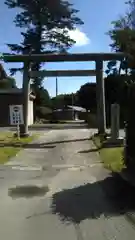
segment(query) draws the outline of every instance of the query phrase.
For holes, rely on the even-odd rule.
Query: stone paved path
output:
[[[86,129],[63,129],[59,130],[53,130],[49,132],[45,132],[40,138],[18,154],[19,155],[6,165],[0,168],[0,221],[0,230],[1,238],[7,240],[44,240],[64,240],[100,240],[121,240],[134,239],[135,235],[135,231],[134,227],[121,212],[119,207],[114,204],[114,182],[113,178],[108,171],[103,169],[98,155],[93,144],[90,140],[91,131]]]

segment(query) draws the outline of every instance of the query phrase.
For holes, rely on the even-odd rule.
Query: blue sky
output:
[[[71,36],[77,41],[76,45],[69,51],[73,53],[90,52],[110,52],[109,44],[111,42],[109,37],[105,33],[110,29],[111,25],[111,21],[116,20],[119,16],[121,14],[125,12],[127,6],[125,5],[124,0],[82,0],[70,0],[71,3],[73,3],[76,9],[80,10],[79,17],[84,21],[84,25],[79,28],[74,32],[70,32]],[[17,10],[9,10],[5,4],[4,6],[4,0],[0,0],[0,24],[1,22],[0,31],[0,52],[7,52],[9,51],[5,43],[19,43],[21,39],[20,30],[14,26],[13,20]],[[80,87],[82,85],[87,82],[95,81],[94,77],[84,77],[76,78],[58,78],[58,94],[76,92]],[[94,63],[86,63],[49,63],[44,66],[48,69],[69,69],[90,69],[94,68]],[[44,80],[43,85],[49,92],[50,96],[55,96],[55,78],[49,78]],[[20,88],[22,85],[22,76],[19,72],[15,77],[18,85]],[[3,64],[7,72],[9,67],[18,66],[21,64]]]

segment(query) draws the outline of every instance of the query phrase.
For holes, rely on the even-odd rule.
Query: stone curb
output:
[[[135,214],[133,213],[126,213],[126,218],[135,228]]]

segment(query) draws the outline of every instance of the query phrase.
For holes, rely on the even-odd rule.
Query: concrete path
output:
[[[121,205],[116,204],[114,197],[116,188],[114,179],[107,171],[102,168],[98,154],[95,150],[93,144],[89,139],[92,131],[85,129],[74,129],[66,130],[62,129],[45,132],[43,136],[19,153],[17,157],[13,159],[7,165],[1,166],[0,171],[0,231],[1,239],[9,240],[44,240],[42,239],[51,240],[55,239],[58,240],[100,240],[121,240],[134,239],[135,233],[134,226],[126,219],[125,212],[121,213]]]

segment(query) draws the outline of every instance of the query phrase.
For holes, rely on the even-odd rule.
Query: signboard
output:
[[[10,125],[15,125],[19,124],[20,125],[24,123],[23,116],[23,106],[21,105],[11,105],[9,106],[10,116]]]

